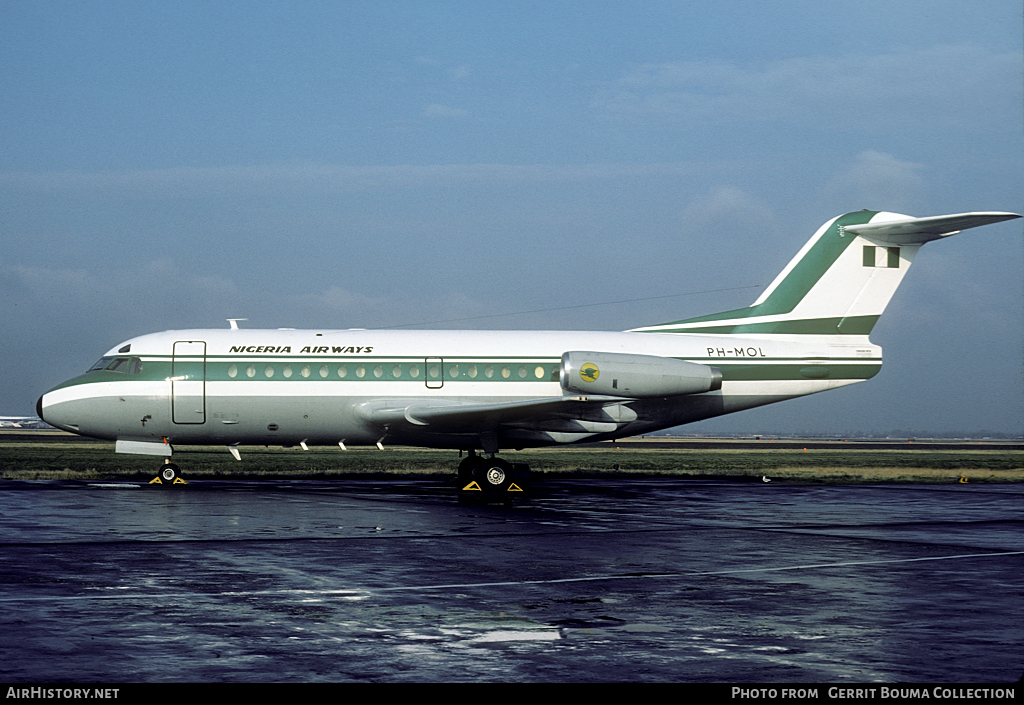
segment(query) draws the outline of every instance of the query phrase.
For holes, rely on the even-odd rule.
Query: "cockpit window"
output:
[[[116,357],[106,368],[107,371],[126,373],[128,370],[128,366],[129,358],[125,357]]]
[[[110,363],[113,358],[109,357],[103,357],[95,363],[87,372],[93,372],[105,369]]]
[[[141,358],[136,356],[131,357],[123,356],[114,357],[109,356],[100,358],[87,372],[88,373],[104,370],[114,372],[133,374],[138,374],[142,372],[143,366]]]
[[[118,358],[108,357],[97,360],[95,364],[86,371],[86,374],[103,370],[110,372],[126,372],[129,374],[139,374],[142,370],[142,359],[134,357],[116,357]]]

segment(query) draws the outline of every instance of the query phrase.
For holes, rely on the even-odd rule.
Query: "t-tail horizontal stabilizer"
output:
[[[867,224],[844,226],[845,232],[896,245],[919,245],[956,234],[967,229],[1018,218],[1022,216],[1012,213],[1000,212],[977,212],[919,218],[914,218],[888,213],[880,213]],[[891,220],[881,216],[892,216]]]

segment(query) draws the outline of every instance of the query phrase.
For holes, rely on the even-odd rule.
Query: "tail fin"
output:
[[[750,307],[633,330],[640,332],[693,333],[710,334],[754,333],[838,335],[868,335],[886,307],[921,246],[927,242],[952,235],[965,229],[1021,217],[1017,214],[997,212],[971,213],[918,218],[886,212],[858,211],[837,217],[823,225],[803,247],[761,296]]]

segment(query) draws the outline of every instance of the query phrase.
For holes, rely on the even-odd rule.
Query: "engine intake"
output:
[[[560,371],[560,382],[563,389],[577,393],[636,398],[667,397],[701,393],[720,389],[722,378],[720,368],[665,357],[629,354],[580,351],[571,351],[563,353]]]

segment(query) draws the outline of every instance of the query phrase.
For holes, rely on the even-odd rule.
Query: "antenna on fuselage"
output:
[[[239,330],[238,321],[247,321],[247,318],[230,318],[225,320],[229,321],[230,330]]]

